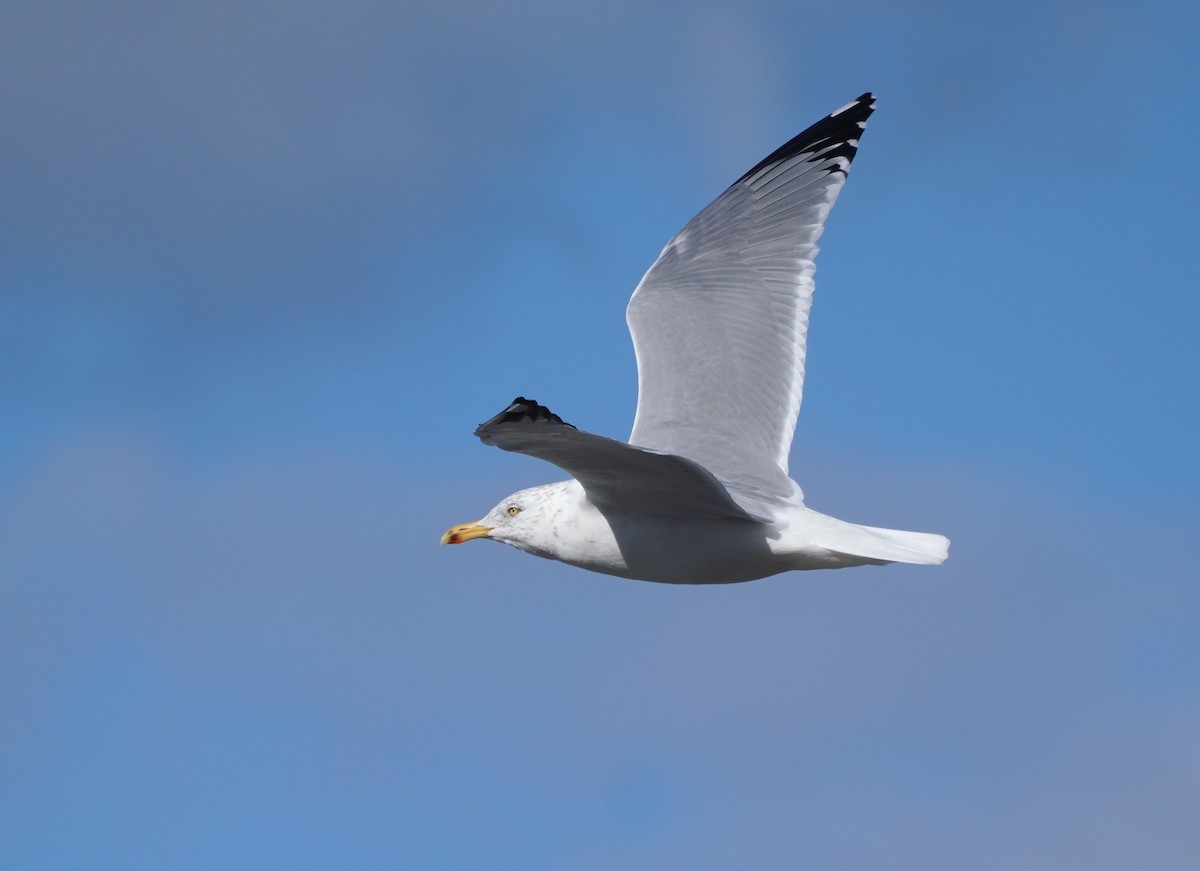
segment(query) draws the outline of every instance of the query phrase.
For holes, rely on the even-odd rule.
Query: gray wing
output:
[[[539,404],[519,396],[507,409],[476,429],[475,434],[486,444],[533,456],[558,466],[581,483],[589,500],[602,511],[617,511],[693,519],[734,518],[765,522],[741,509],[714,475],[689,459],[634,447],[622,442],[578,430]]]
[[[798,487],[788,476],[788,456],[801,401],[808,317],[813,289],[814,260],[825,220],[842,187],[875,98],[866,93],[792,139],[736,181],[671,240],[639,284],[626,310],[639,371],[639,397],[631,444],[684,456],[710,470],[746,506],[802,498]]]

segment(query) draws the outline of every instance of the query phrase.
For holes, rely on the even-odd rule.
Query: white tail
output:
[[[837,545],[829,548],[842,553],[880,561],[930,565],[942,564],[948,558],[949,540],[942,535],[847,524],[854,530],[839,530]]]

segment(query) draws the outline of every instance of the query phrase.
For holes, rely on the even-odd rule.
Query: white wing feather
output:
[[[770,522],[768,517],[759,517],[741,507],[712,473],[687,458],[637,447],[616,440],[579,430],[533,400],[517,397],[509,407],[476,429],[475,435],[486,444],[533,456],[558,466],[580,482],[589,500],[601,511],[696,520],[734,519],[757,522]]]
[[[693,219],[670,241],[638,286],[626,310],[639,370],[639,399],[630,444],[689,458],[713,473],[743,505],[757,513],[763,504],[801,501],[801,490],[788,476],[788,457],[802,395],[807,327],[813,289],[814,259],[824,222],[843,185],[861,133],[875,100],[867,93],[794,138],[747,173]]]

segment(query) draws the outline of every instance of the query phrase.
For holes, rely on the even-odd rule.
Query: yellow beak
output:
[[[441,544],[458,544],[476,538],[488,537],[493,527],[483,526],[476,522],[451,527],[441,538]]]

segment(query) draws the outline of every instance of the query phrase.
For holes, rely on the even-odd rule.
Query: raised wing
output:
[[[533,456],[558,466],[581,483],[589,500],[602,511],[615,511],[696,519],[734,518],[763,521],[741,509],[717,479],[698,464],[682,457],[641,449],[622,442],[578,430],[536,402],[519,396],[508,408],[476,429],[475,434],[486,444]]]
[[[626,312],[639,370],[639,397],[631,444],[687,457],[709,470],[746,504],[802,498],[798,487],[788,478],[788,457],[802,395],[807,330],[817,244],[826,217],[841,189],[875,101],[869,92],[808,128],[755,166],[697,215],[668,244],[635,290]]]

